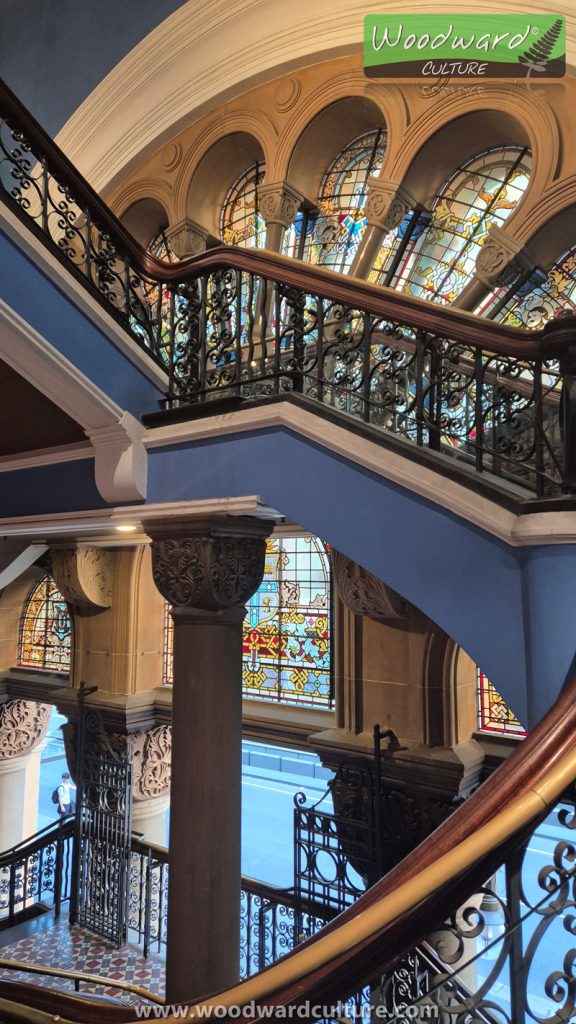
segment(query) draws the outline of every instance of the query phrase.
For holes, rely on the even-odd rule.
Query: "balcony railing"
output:
[[[576,317],[558,318],[536,333],[513,329],[452,309],[438,306],[270,253],[221,247],[179,264],[165,264],[140,247],[5,85],[0,87],[0,191],[7,205],[45,241],[71,271],[125,327],[145,352],[166,370],[166,407],[203,403],[222,395],[261,400],[273,395],[303,395],[413,444],[449,456],[478,473],[488,473],[541,498],[576,493]]]

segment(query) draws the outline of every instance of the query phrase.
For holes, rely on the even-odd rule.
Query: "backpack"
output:
[[[51,799],[54,805],[55,804],[59,804],[60,800],[58,791],[58,787],[53,790],[53,791],[51,795]]]

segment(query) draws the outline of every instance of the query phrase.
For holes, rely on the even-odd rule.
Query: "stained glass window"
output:
[[[508,295],[502,307],[491,315],[498,321],[510,326],[531,329],[540,329],[547,322],[565,311],[576,312],[576,245],[556,261],[547,273],[537,270],[525,281]],[[490,315],[489,309],[486,315]]]
[[[385,158],[387,136],[383,128],[359,135],[340,153],[327,170],[322,183],[318,200],[318,213],[313,219],[310,215],[300,214],[285,236],[283,252],[292,255],[336,271],[347,272],[352,263],[366,226],[365,206],[371,176],[377,175]]]
[[[526,190],[530,172],[530,155],[526,148],[503,147],[486,151],[458,168],[436,197],[426,230],[419,232],[415,229],[421,219],[411,217],[385,238],[372,270],[371,278],[417,297],[448,304],[453,302],[474,274],[476,259],[492,225],[501,225],[515,208]],[[413,226],[407,244],[403,243],[410,222]]]
[[[265,166],[263,162],[256,162],[238,178],[229,191],[223,207],[221,219],[221,236],[224,243],[246,247],[264,247],[266,235],[266,223],[259,210],[259,188],[264,178]]]
[[[21,621],[18,660],[20,666],[55,672],[69,673],[71,660],[71,644],[72,628],[70,614],[65,600],[50,576],[46,575],[38,583],[29,595]]]
[[[329,561],[325,547],[319,539],[302,537],[274,538],[267,542],[265,569],[262,585],[248,603],[243,635],[243,693],[245,697],[275,701],[303,706],[332,707],[331,658],[331,605]],[[165,627],[164,682],[171,685],[173,679],[173,622],[167,610]]]
[[[477,669],[478,724],[478,728],[482,731],[505,736],[510,736],[526,737],[526,731],[501,696],[480,669]]]

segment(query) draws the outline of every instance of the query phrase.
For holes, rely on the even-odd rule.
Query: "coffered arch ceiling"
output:
[[[60,132],[57,141],[98,191],[113,189],[132,168],[176,132],[227,99],[263,81],[312,63],[361,51],[365,0],[333,0],[329,8],[318,0],[295,0],[287,5],[284,0],[213,0],[209,4],[190,0],[157,27],[118,64],[82,104]],[[567,17],[567,57],[571,69],[576,63],[576,12],[572,0],[558,0],[553,11]],[[376,5],[385,12],[408,14],[438,12],[427,0],[405,0]],[[524,0],[508,0],[507,13],[533,14],[550,12],[550,4]],[[443,13],[470,13],[470,2],[442,3]],[[490,4],[483,12],[503,13],[501,5]]]

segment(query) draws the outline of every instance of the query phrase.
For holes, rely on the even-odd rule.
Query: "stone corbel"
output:
[[[379,179],[373,179],[370,183],[365,208],[368,225],[379,228],[383,231],[388,232],[398,226],[416,205],[416,201],[403,186],[391,181]]]
[[[32,752],[38,745],[44,737],[47,731],[52,710],[51,705],[22,699],[0,702],[0,761],[26,755]]]
[[[298,190],[285,182],[263,185],[259,190],[259,210],[267,224],[278,224],[285,228],[289,227],[294,220],[300,208],[306,197]]]
[[[392,620],[404,620],[407,616],[409,605],[401,596],[369,572],[333,548],[330,555],[335,588],[344,606],[356,615],[365,616],[379,622],[388,622]]]
[[[52,553],[52,576],[67,602],[81,608],[92,609],[102,609],[110,607],[112,601],[113,553],[102,548],[53,548]]]
[[[170,791],[172,736],[171,726],[163,725],[145,732],[133,733],[117,739],[125,743],[127,754],[133,769],[133,799],[137,802],[168,795]]]
[[[128,412],[124,412],[118,422],[112,425],[93,429],[89,434],[95,453],[95,473],[96,485],[100,494],[107,502],[114,503],[144,499],[146,495],[147,477],[147,456],[142,440],[145,431],[142,425]]]
[[[205,251],[209,232],[199,224],[187,218],[185,218],[166,231],[166,236],[169,247],[175,256],[179,259],[186,259],[197,255]]]
[[[520,274],[528,270],[532,270],[535,265],[524,245],[513,237],[504,229],[496,224],[489,229],[488,237],[479,252],[476,261],[476,277],[488,289],[510,285]]]

